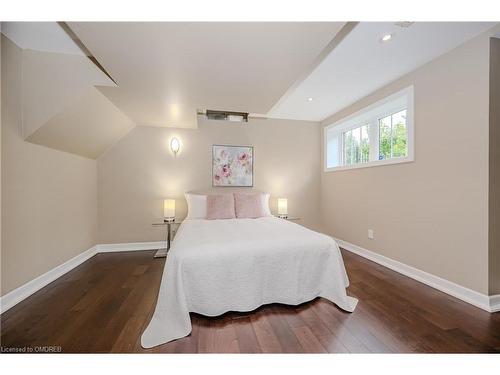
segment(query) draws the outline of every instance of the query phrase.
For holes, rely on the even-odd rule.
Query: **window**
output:
[[[369,123],[356,128],[343,132],[342,138],[343,150],[343,156],[344,164],[348,165],[366,162],[370,161],[369,160],[369,139],[368,135],[369,129]]]
[[[407,134],[407,128],[406,124],[407,110],[406,109],[380,119],[378,120],[379,126],[379,160],[402,157],[406,157],[408,153]]]
[[[329,171],[413,161],[413,87],[409,87],[364,109],[345,119],[326,127],[325,128],[325,170]]]

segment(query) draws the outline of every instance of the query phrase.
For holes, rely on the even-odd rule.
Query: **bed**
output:
[[[190,311],[209,316],[217,316],[229,311],[251,311],[264,304],[277,303],[296,305],[312,300],[319,296],[332,302],[345,311],[353,312],[358,301],[354,298],[347,296],[346,291],[349,282],[338,245],[332,238],[286,220],[273,217],[263,217],[255,219],[206,220],[202,219],[186,220],[181,224],[166,261],[154,314],[141,338],[143,348],[150,348],[189,335],[191,331]]]

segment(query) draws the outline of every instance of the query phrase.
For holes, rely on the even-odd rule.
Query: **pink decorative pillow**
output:
[[[236,216],[238,218],[256,218],[261,217],[266,215],[263,211],[262,200],[262,193],[235,193],[234,196]]]
[[[234,199],[233,194],[223,194],[219,195],[207,195],[207,219],[211,220],[214,219],[228,219],[235,218],[235,212]]]

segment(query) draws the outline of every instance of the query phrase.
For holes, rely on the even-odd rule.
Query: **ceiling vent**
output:
[[[414,22],[406,21],[402,21],[400,22],[395,22],[394,25],[395,25],[402,28],[408,28],[414,24]]]
[[[241,112],[226,111],[214,110],[207,110],[203,113],[208,120],[230,121],[231,122],[248,122],[248,117],[249,113]]]

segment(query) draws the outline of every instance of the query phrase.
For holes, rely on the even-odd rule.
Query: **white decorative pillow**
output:
[[[206,219],[207,215],[207,196],[205,195],[197,194],[185,193],[185,197],[187,202],[188,209],[188,213],[186,219],[186,220],[191,219]]]
[[[272,216],[272,212],[271,214],[269,203],[270,195],[269,193],[261,193],[261,198],[262,210],[263,216]]]

